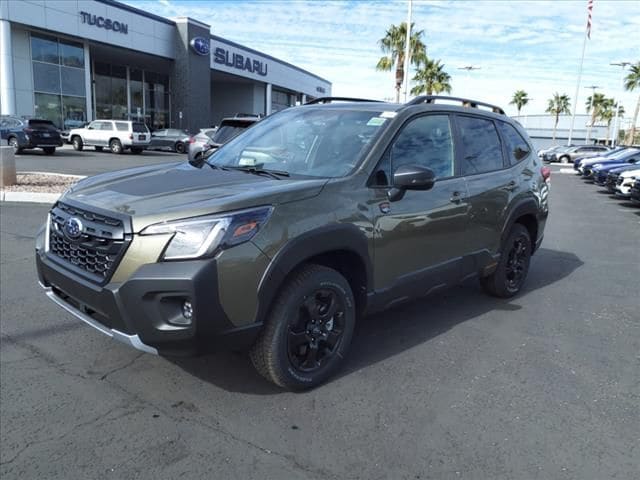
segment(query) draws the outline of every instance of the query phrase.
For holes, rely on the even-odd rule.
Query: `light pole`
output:
[[[593,114],[592,107],[593,109],[593,102],[595,94],[595,89],[600,88],[602,88],[601,87],[594,85],[590,86],[584,88],[588,89],[592,89],[592,93],[590,101],[589,110],[592,116],[592,118],[595,118]],[[584,143],[588,143],[590,139],[591,131],[591,130],[593,126],[593,121],[589,123],[587,131],[587,135]]]
[[[617,96],[615,111],[615,116],[614,137],[612,141],[612,146],[615,146],[617,143],[619,123],[619,106],[621,93],[620,92]],[[621,89],[623,89],[624,73],[626,66],[631,64],[631,62],[622,61],[624,62],[613,62],[609,65],[616,66],[621,66],[621,74],[620,81]]]

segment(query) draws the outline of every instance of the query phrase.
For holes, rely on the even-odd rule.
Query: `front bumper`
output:
[[[44,251],[36,251],[36,263],[39,280],[49,298],[74,316],[107,335],[144,352],[165,355],[192,355],[212,349],[229,348],[245,348],[253,343],[262,325],[254,322],[238,327],[231,323],[220,302],[217,267],[215,259],[145,264],[140,267],[124,282],[113,282],[100,286],[72,272],[63,269],[48,258]],[[180,325],[183,302],[189,300],[193,307],[193,317],[190,325]]]

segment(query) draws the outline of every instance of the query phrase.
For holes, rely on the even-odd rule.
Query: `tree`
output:
[[[528,104],[529,100],[528,95],[524,90],[517,90],[513,95],[512,99],[510,103],[511,104],[516,106],[518,115],[519,117],[522,107]]]
[[[451,89],[450,81],[451,79],[450,75],[444,71],[444,65],[440,64],[440,60],[432,60],[425,56],[423,58],[419,58],[417,64],[417,70],[415,75],[412,80],[419,84],[412,88],[410,93],[413,95],[419,95],[425,93],[429,95],[445,92],[450,93]]]
[[[399,103],[400,97],[400,92],[404,78],[404,72],[405,50],[407,30],[406,22],[402,22],[399,26],[393,25],[386,31],[385,37],[379,40],[379,45],[385,56],[381,57],[376,66],[376,69],[382,71],[390,71],[395,67],[395,77],[396,103]],[[413,31],[414,23],[411,24],[410,50],[409,54],[410,62],[415,65],[419,59],[426,56],[426,47],[421,38],[424,32],[423,30],[417,31]]]
[[[640,62],[636,62],[635,64],[631,65],[629,73],[625,78],[624,86],[627,91],[632,91],[639,87],[640,87]],[[640,108],[640,95],[639,95],[634,114],[629,134],[626,141],[630,144],[633,144],[635,136],[635,129],[637,121]]]
[[[559,121],[559,116],[562,114],[570,114],[570,97],[565,94],[560,95],[557,91],[549,101],[548,99],[548,106],[546,112],[551,114],[555,116],[555,121],[553,133],[553,140],[555,143],[556,135],[557,125]]]
[[[591,126],[593,127],[596,120],[601,119],[601,114],[602,110],[605,105],[607,99],[604,94],[600,93],[594,93],[593,96],[589,96],[586,101],[586,112],[591,114]]]
[[[600,114],[600,119],[607,123],[607,143],[611,137],[611,123],[615,116],[615,100],[612,98],[605,98],[602,104]],[[619,105],[618,110],[618,117],[623,117],[625,112],[624,106]]]

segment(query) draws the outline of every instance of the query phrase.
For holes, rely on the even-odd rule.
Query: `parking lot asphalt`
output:
[[[57,149],[55,155],[50,156],[46,155],[39,149],[26,151],[16,156],[16,171],[21,172],[33,171],[80,175],[93,175],[106,172],[144,165],[187,160],[187,155],[160,151],[145,151],[140,154],[132,154],[128,152],[119,155],[106,151],[98,152],[93,148],[88,147],[82,151],[75,151],[70,145],[66,145],[61,148]]]
[[[280,391],[255,374],[245,354],[233,353],[185,359],[169,359],[140,353],[108,339],[48,302],[37,284],[33,256],[34,236],[47,211],[46,205],[0,204],[0,336],[0,414],[1,424],[0,475],[3,479],[34,478],[61,479],[111,478],[116,479],[224,478],[261,479],[633,479],[640,470],[640,304],[637,291],[640,260],[640,209],[610,197],[572,175],[563,175],[553,168],[550,216],[541,250],[534,256],[525,290],[513,300],[499,300],[485,296],[474,282],[360,321],[346,367],[338,377],[313,391],[296,394]]]

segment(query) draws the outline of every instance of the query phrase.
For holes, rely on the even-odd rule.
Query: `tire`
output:
[[[356,319],[356,310],[352,291],[346,279],[335,270],[322,266],[311,264],[302,267],[293,273],[280,290],[273,303],[262,330],[250,352],[252,362],[258,372],[268,380],[283,388],[294,390],[302,390],[312,388],[324,382],[338,369],[349,349]]]
[[[8,139],[8,146],[9,146],[13,147],[14,153],[15,154],[21,154],[23,149],[19,147],[18,139],[16,137],[12,137]]]
[[[569,163],[569,157],[565,155],[564,155],[560,157],[560,163],[565,164]]]
[[[96,146],[94,147],[96,152],[101,152],[103,151],[103,147],[101,146]]]
[[[78,151],[82,151],[83,149],[83,142],[80,136],[74,136],[71,143],[72,143],[74,150]]]
[[[500,260],[496,269],[491,275],[481,278],[480,282],[485,292],[493,296],[503,298],[509,298],[514,296],[520,291],[525,280],[528,272],[532,250],[532,244],[528,230],[522,224],[515,223],[509,235],[503,245]]]
[[[43,152],[44,150],[45,155],[54,155],[56,150],[56,147],[43,147]]]
[[[136,147],[131,147],[131,153],[136,154],[141,154],[143,150],[142,148]]]
[[[112,153],[117,154],[122,154],[124,150],[120,140],[116,139],[112,139],[109,143],[109,148]]]
[[[182,154],[185,153],[185,147],[184,143],[181,142],[177,142],[174,147],[176,153]]]

